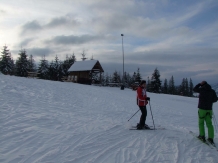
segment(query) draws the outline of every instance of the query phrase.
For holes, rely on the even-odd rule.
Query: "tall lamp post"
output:
[[[122,81],[123,79],[123,84],[121,86],[121,90],[124,90],[124,51],[123,42],[123,38],[124,34],[121,34],[122,38],[122,45],[123,59],[123,77]]]

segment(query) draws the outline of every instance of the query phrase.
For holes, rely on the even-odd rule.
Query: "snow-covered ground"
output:
[[[136,125],[141,113],[137,113],[129,122],[127,121],[138,109],[136,102],[136,92],[128,89],[122,90],[118,88],[90,86],[71,83],[67,83],[24,78],[0,75],[0,162],[3,163],[111,163],[172,163],[218,163],[218,152],[202,143],[191,135],[188,131],[192,131],[198,134],[197,98],[148,93],[151,98],[151,106],[156,126],[161,126],[166,128],[166,130],[129,130],[130,125]],[[148,104],[148,109],[147,124],[151,125],[153,124],[150,112],[150,108]],[[214,110],[215,115],[218,120],[218,103],[214,103]],[[215,133],[215,143],[218,143],[218,133]]]

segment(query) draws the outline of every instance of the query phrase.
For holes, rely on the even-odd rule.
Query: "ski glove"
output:
[[[149,101],[150,101],[150,97],[147,97],[146,100]]]

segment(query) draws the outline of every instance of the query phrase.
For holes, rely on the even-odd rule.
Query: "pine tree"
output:
[[[164,81],[163,90],[162,88],[163,93],[168,94],[168,83],[166,78]]]
[[[11,52],[10,55],[10,60],[11,70],[12,70],[10,74],[10,75],[14,75],[16,72],[15,73],[16,68],[15,70],[15,64],[13,59],[11,55]]]
[[[182,82],[179,89],[179,94],[181,95],[185,95],[185,78],[183,78]]]
[[[109,75],[109,83],[112,83],[113,81],[113,79],[111,75]]]
[[[60,82],[63,77],[65,73],[64,74],[63,66],[63,62],[61,61],[59,61],[58,73],[57,78],[58,82],[59,80]]]
[[[48,69],[48,75],[50,80],[59,81],[60,81],[63,76],[65,73],[63,67],[63,62],[59,61],[58,56],[57,58],[57,54],[54,61],[51,61],[51,62]]]
[[[76,63],[76,58],[74,54],[74,53],[70,56],[69,61],[69,69],[74,63],[75,61]]]
[[[149,76],[147,80],[147,85],[146,89],[149,93],[151,90],[151,82]]]
[[[112,81],[112,82],[117,83],[121,82],[120,81],[120,78],[116,70],[113,74]]]
[[[190,77],[189,84],[189,96],[192,97],[193,95],[193,86],[192,79]]]
[[[0,61],[0,70],[3,74],[8,75],[8,74],[12,75],[14,70],[13,71],[14,67],[14,63],[11,57],[10,51],[7,49],[7,46],[3,46],[3,51],[0,53],[2,53]]]
[[[127,75],[125,71],[124,74],[123,80],[125,80],[122,82],[127,83]]]
[[[18,60],[16,60],[16,74],[17,76],[26,77],[28,76],[28,70],[29,72],[28,66],[29,64],[26,52],[26,50],[24,49],[19,51],[21,52],[17,55],[19,55]]]
[[[108,85],[109,81],[110,83],[109,77],[107,72],[106,74],[105,81],[105,85]]]
[[[98,79],[100,83],[98,83],[104,86],[106,85],[106,77],[104,73],[103,72],[100,76],[99,74],[99,79]]]
[[[73,52],[73,55],[69,57],[67,55],[66,58],[62,64],[61,64],[63,72],[63,76],[68,76],[69,74],[68,69],[69,71],[69,68],[73,65],[76,60],[76,58]]]
[[[185,82],[185,94],[183,95],[188,96],[189,96],[189,90],[188,79],[186,77]]]
[[[82,61],[84,61],[88,58],[84,57],[86,56],[85,51],[84,49],[82,53],[81,52],[82,58],[81,57]]]
[[[157,68],[153,71],[155,72],[152,74],[151,83],[151,87],[150,88],[152,92],[154,92],[159,93],[161,90],[161,85],[160,74]]]
[[[169,81],[169,88],[168,86],[169,89],[168,90],[169,94],[175,94],[176,92],[174,82],[174,80],[173,75]]]
[[[118,76],[118,82],[121,83],[123,79],[121,77],[121,73],[119,71]]]
[[[66,55],[66,59],[64,60],[62,64],[63,74],[64,76],[68,76],[69,72],[68,71],[70,67],[69,66],[69,60],[68,55]]]
[[[187,78],[183,78],[182,82],[179,88],[179,94],[185,96],[189,96],[189,87]]]
[[[49,79],[49,73],[48,75],[49,69],[48,61],[45,59],[45,55],[43,58],[42,56],[42,60],[41,58],[39,65],[38,70],[39,75],[38,76],[42,79]]]
[[[140,82],[142,78],[141,79],[140,69],[138,67],[136,75],[135,82]]]
[[[32,55],[30,55],[28,62],[28,70],[31,72],[36,72],[37,70],[35,62]]]
[[[132,79],[129,73],[126,73],[126,82],[129,87],[132,83]]]
[[[62,68],[61,63],[58,58],[57,55],[56,55],[53,66],[54,74],[53,78],[54,76],[53,80],[58,81],[61,79],[62,75]]]
[[[135,83],[136,81],[136,72],[134,72],[132,78],[132,83]]]
[[[56,77],[54,65],[54,61],[52,60],[49,65],[48,70],[48,74],[49,80],[55,80],[55,75]]]

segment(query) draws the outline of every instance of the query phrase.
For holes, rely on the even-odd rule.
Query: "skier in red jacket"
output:
[[[147,115],[147,111],[146,106],[148,103],[148,102],[150,99],[151,98],[147,97],[146,92],[146,81],[144,80],[143,79],[140,83],[140,84],[137,90],[137,105],[138,105],[140,109],[142,114],[140,118],[140,122],[137,125],[137,129],[150,129],[148,125],[145,124],[146,119]]]

